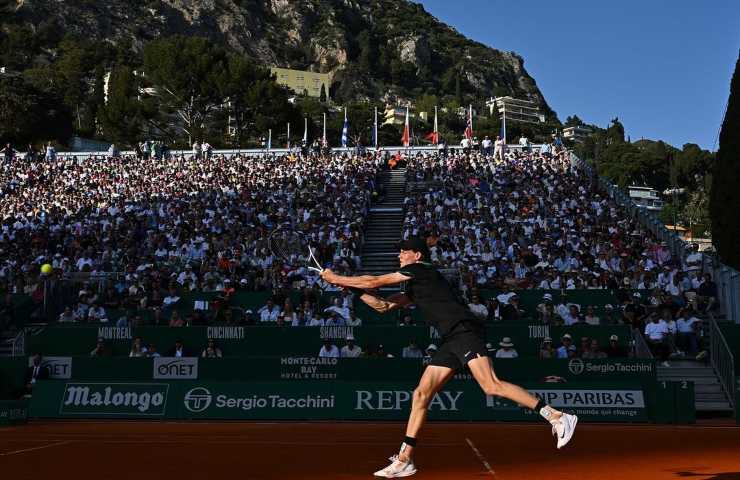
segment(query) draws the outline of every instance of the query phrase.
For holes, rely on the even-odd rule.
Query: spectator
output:
[[[63,323],[73,323],[78,321],[77,317],[70,306],[66,306],[63,312],[58,316],[58,322]]]
[[[423,353],[416,344],[416,340],[411,339],[409,345],[402,349],[402,358],[423,358]]]
[[[473,295],[471,303],[468,304],[468,307],[475,317],[483,321],[487,320],[488,314],[488,310],[485,305],[481,303],[479,295]]]
[[[557,357],[557,353],[554,348],[552,343],[552,339],[549,337],[545,337],[540,347],[539,354],[539,359],[552,359]]]
[[[222,350],[217,346],[213,338],[209,338],[206,348],[202,350],[201,357],[204,358],[222,358],[223,356]]]
[[[324,312],[328,312],[339,315],[342,320],[342,324],[344,324],[344,320],[349,317],[349,308],[343,305],[342,298],[338,297],[334,297],[332,301],[332,305],[324,310]]]
[[[169,325],[171,327],[181,327],[185,326],[185,322],[182,318],[178,310],[174,310],[170,318]]]
[[[97,339],[96,347],[90,352],[90,357],[99,357],[110,356],[110,350],[106,347],[104,339],[102,337]]]
[[[41,354],[35,353],[32,358],[32,365],[26,369],[24,384],[25,386],[24,395],[32,395],[33,389],[38,381],[48,379],[50,376],[50,372],[48,367],[43,365]]]
[[[177,339],[175,342],[174,347],[169,350],[167,354],[168,357],[188,357],[192,356],[189,351],[184,345],[182,339]]]
[[[416,324],[415,323],[411,314],[409,313],[404,313],[401,318],[399,325],[403,327],[406,326],[413,326]]]
[[[107,323],[108,321],[107,314],[105,310],[102,305],[97,301],[88,311],[88,321],[91,322]]]
[[[148,348],[144,345],[141,336],[134,337],[130,351],[129,357],[138,357],[142,358],[148,356]]]
[[[575,324],[580,322],[580,316],[578,306],[571,303],[568,307],[568,312],[563,317],[564,325],[571,326]]]
[[[628,357],[628,352],[624,347],[619,344],[619,338],[616,334],[611,334],[609,341],[609,345],[606,347],[605,352],[608,358],[624,358]]]
[[[318,354],[319,357],[324,358],[340,358],[340,352],[338,348],[333,344],[329,338],[325,338]]]
[[[526,317],[526,314],[524,310],[520,308],[519,298],[517,294],[514,294],[510,296],[508,304],[504,306],[503,315],[503,321],[517,321],[522,319]]]
[[[152,358],[161,357],[161,355],[157,352],[156,345],[152,343],[150,343],[147,347],[147,357]]]
[[[693,310],[689,308],[685,308],[681,310],[679,318],[676,323],[677,331],[677,341],[678,347],[692,357],[696,356],[699,350],[699,344],[698,331],[701,326],[701,321],[693,315]]]
[[[594,306],[590,305],[588,305],[586,310],[586,314],[584,318],[585,323],[591,325],[599,325],[600,323],[600,319],[599,317],[595,315],[595,311]]]
[[[561,341],[561,346],[556,349],[558,359],[564,359],[572,357],[575,353],[575,346],[572,345],[572,336],[567,333],[562,336]]]
[[[280,308],[273,303],[275,302],[271,299],[268,299],[266,305],[259,309],[258,312],[260,316],[260,321],[264,323],[265,322],[276,322],[278,317],[280,314]]]
[[[355,339],[353,335],[348,335],[346,338],[346,345],[341,348],[340,355],[343,358],[357,358],[361,356],[363,352],[359,346],[355,344]]]
[[[499,342],[500,349],[497,350],[495,357],[498,358],[518,358],[518,353],[514,347],[510,337],[504,337],[501,342]]]
[[[599,343],[597,339],[594,338],[590,340],[590,346],[588,351],[583,353],[582,358],[587,359],[602,359],[607,358],[607,354],[601,350]]]
[[[651,314],[650,318],[651,322],[646,325],[644,333],[645,333],[648,344],[654,355],[660,359],[664,367],[669,367],[670,365],[667,360],[670,352],[668,347],[666,344],[666,338],[669,332],[666,322],[656,314]]]
[[[362,326],[362,320],[356,316],[355,309],[351,307],[349,309],[349,317],[346,321],[346,325],[352,327],[357,327]]]

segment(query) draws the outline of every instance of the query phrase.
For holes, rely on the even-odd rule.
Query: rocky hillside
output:
[[[0,0],[0,40],[18,33],[18,28],[30,30],[37,42],[35,49],[23,58],[14,59],[29,67],[43,65],[55,59],[55,45],[69,32],[80,38],[108,43],[117,48],[139,51],[147,41],[174,34],[182,34],[207,37],[263,64],[334,73],[334,99],[379,99],[412,98],[419,95],[454,96],[462,101],[481,100],[491,95],[510,94],[534,99],[550,112],[541,93],[524,68],[523,59],[514,53],[499,51],[468,39],[427,13],[421,5],[402,0],[140,0]],[[13,64],[12,42],[5,42],[6,57],[0,60]]]

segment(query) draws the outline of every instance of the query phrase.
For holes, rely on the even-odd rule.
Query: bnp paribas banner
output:
[[[295,381],[291,382],[196,382],[179,380],[168,383],[76,383],[57,381],[43,382],[36,387],[31,406],[31,416],[52,418],[154,418],[273,420],[403,420],[407,418],[413,398],[413,383]],[[607,421],[648,421],[647,396],[640,385],[605,386],[598,385],[540,384],[528,386],[532,393],[558,408],[579,414],[582,420]],[[429,407],[429,416],[431,420],[488,421],[540,421],[535,414],[497,397],[486,397],[477,385],[470,382],[453,381],[433,397]]]

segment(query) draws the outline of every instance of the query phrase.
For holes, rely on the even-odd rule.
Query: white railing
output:
[[[212,155],[231,155],[238,154],[244,156],[285,155],[291,152],[299,152],[301,147],[294,147],[290,149],[286,148],[265,148],[223,149],[213,150]],[[438,147],[430,145],[405,147],[401,146],[384,146],[380,147],[383,153],[387,152],[391,154],[402,153],[415,154],[425,152],[433,152],[438,151]],[[75,151],[71,152],[56,152],[56,158],[63,158],[76,157],[79,158],[98,158],[102,159],[110,156],[108,151]],[[351,153],[357,151],[357,147],[331,147],[332,153]],[[192,150],[188,149],[170,149],[168,154],[180,156],[183,155],[188,156],[192,156]],[[520,150],[525,148],[517,144],[506,145],[506,149],[510,151]],[[127,150],[123,151],[118,151],[119,155],[132,156],[136,154],[133,150]],[[462,147],[458,145],[448,145],[448,150],[462,150]],[[530,145],[529,148],[535,151],[540,149],[542,145]],[[376,149],[370,146],[363,147],[366,152],[370,152]],[[25,153],[19,153],[18,157],[24,157]]]
[[[712,366],[719,377],[721,384],[733,408],[737,399],[735,397],[735,387],[734,356],[721,330],[718,325],[716,320],[710,318],[709,322],[710,328],[710,357]]]
[[[25,330],[22,329],[16,336],[12,341],[12,352],[11,354],[13,357],[18,356],[25,356]]]

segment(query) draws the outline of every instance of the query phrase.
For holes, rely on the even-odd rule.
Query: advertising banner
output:
[[[153,360],[153,379],[198,379],[198,357],[155,357]]]
[[[78,383],[54,381],[41,382],[36,388],[32,400],[32,411],[39,416],[65,417],[108,418],[147,418],[164,417],[167,413],[167,403],[171,386],[166,383],[115,383],[111,382],[91,383]]]
[[[42,357],[42,362],[41,364],[42,368],[48,368],[50,375],[50,379],[72,379],[72,357],[54,356],[49,356],[47,357]],[[33,366],[33,357],[28,357],[28,364],[29,367]]]
[[[31,416],[49,418],[79,417],[94,418],[171,418],[196,419],[277,420],[406,420],[413,398],[414,382],[335,382],[313,381],[278,382],[208,382],[187,380],[168,383],[76,383],[49,381],[39,384],[32,400]],[[648,421],[647,397],[641,386],[631,384],[615,386],[591,385],[535,384],[526,386],[533,394],[559,408],[576,413],[585,421]],[[433,420],[476,421],[539,421],[537,414],[519,407],[497,397],[486,397],[478,386],[472,382],[452,381],[431,400],[428,417]]]

